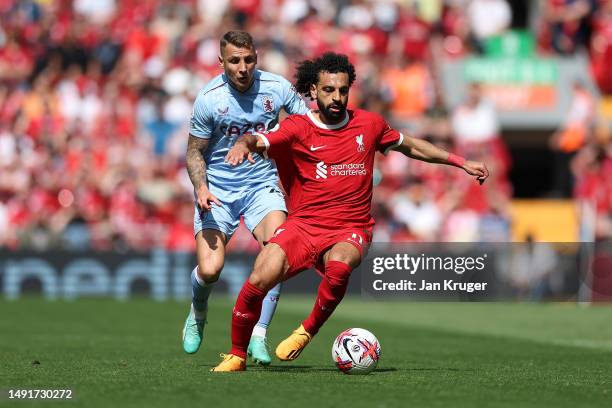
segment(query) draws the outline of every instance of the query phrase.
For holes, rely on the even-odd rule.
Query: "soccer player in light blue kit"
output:
[[[251,35],[240,31],[230,31],[221,38],[219,61],[225,72],[211,80],[199,93],[193,107],[186,158],[186,165],[195,193],[194,231],[196,242],[197,264],[192,273],[192,305],[183,330],[183,348],[188,353],[195,353],[201,345],[208,309],[208,299],[213,286],[218,279],[224,263],[226,245],[239,225],[241,217],[262,248],[285,219],[287,211],[282,193],[279,187],[277,172],[273,162],[257,155],[255,164],[245,163],[241,166],[232,167],[223,160],[237,139],[245,133],[260,132],[274,128],[278,123],[281,108],[290,114],[304,114],[308,110],[304,102],[288,81],[280,76],[256,69],[257,55]],[[279,285],[270,290],[263,302],[261,318],[253,331],[249,347],[249,354],[257,364],[268,365],[271,361],[266,342],[266,331],[274,313],[280,290]]]

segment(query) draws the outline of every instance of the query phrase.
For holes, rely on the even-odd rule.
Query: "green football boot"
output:
[[[183,348],[186,353],[192,354],[197,352],[201,344],[203,338],[203,334],[204,328],[206,324],[206,319],[196,320],[194,314],[191,309],[190,312],[185,322],[182,339],[183,339]]]
[[[271,364],[272,359],[269,353],[267,345],[267,339],[264,337],[256,336],[252,336],[250,340],[249,345],[247,351],[248,356],[250,356],[255,363],[263,366],[267,366]]]

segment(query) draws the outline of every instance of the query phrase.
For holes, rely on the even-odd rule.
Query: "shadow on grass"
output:
[[[292,365],[273,365],[266,367],[249,365],[248,371],[260,373],[265,372],[274,372],[303,373],[328,372],[339,372],[338,368],[331,366]],[[399,371],[408,372],[473,372],[473,369],[464,369],[448,367],[422,367],[406,368],[385,367],[376,369],[372,374],[380,373],[401,372]],[[215,366],[206,364],[203,364],[199,366],[208,370]]]
[[[330,366],[295,365],[273,365],[265,367],[254,365],[249,365],[247,371],[259,373],[270,372],[284,372],[297,374],[302,373],[331,372],[340,372],[337,368]],[[384,367],[375,369],[373,374],[380,373],[403,372],[473,372],[473,369],[464,369],[448,367],[419,367],[409,368]],[[208,371],[215,366],[214,365],[204,364],[198,365]]]
[[[405,371],[438,371],[459,372],[472,372],[476,370],[470,369],[461,369],[457,368],[441,367],[437,367],[429,368],[425,367],[422,367],[418,368],[406,368],[402,370]]]
[[[273,365],[268,367],[254,366],[249,366],[247,371],[260,373],[265,372],[284,372],[297,374],[300,373],[332,372],[340,372],[338,369],[332,366],[321,366],[299,365]],[[398,371],[397,368],[390,367],[377,369],[373,373],[381,373]],[[208,369],[214,367],[209,365],[202,365],[200,366]]]

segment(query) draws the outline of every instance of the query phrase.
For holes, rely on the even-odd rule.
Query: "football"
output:
[[[381,349],[379,341],[370,331],[359,328],[350,328],[339,334],[332,345],[332,358],[338,369],[347,374],[359,374],[363,375],[372,372],[376,367],[381,354]]]

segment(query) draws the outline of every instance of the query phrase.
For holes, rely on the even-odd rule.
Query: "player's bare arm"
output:
[[[197,197],[197,202],[200,208],[206,211],[211,210],[211,203],[221,206],[221,202],[208,189],[206,181],[206,164],[203,155],[209,144],[209,140],[190,135],[189,137],[186,156],[186,167],[192,184],[193,184]]]
[[[255,163],[251,153],[262,153],[266,150],[266,146],[262,139],[254,135],[247,134],[238,139],[232,148],[231,148],[226,156],[225,161],[231,165],[236,166],[242,163],[246,159],[251,163]]]
[[[478,181],[482,184],[489,176],[489,172],[485,164],[481,162],[471,161],[466,160],[434,145],[424,140],[408,136],[404,136],[402,144],[394,149],[409,157],[426,162],[453,165],[461,168],[470,175],[475,176]]]

